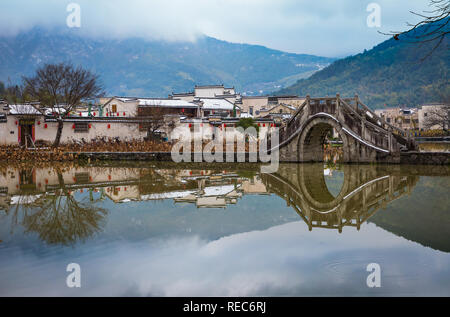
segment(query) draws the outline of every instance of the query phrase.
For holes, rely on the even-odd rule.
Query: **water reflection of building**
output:
[[[42,168],[19,169],[4,167],[0,177],[0,208],[7,209],[9,205],[20,204],[33,204],[40,196],[54,192],[63,186],[67,189],[69,194],[89,192],[94,193],[99,193],[115,202],[122,202],[171,199],[178,203],[195,203],[197,207],[225,207],[229,204],[236,204],[238,199],[244,194],[267,193],[266,189],[259,176],[253,176],[249,178],[241,177],[229,171],[199,170],[155,169],[137,168],[81,167],[55,169],[52,167]]]
[[[250,194],[269,194],[269,193],[265,185],[262,181],[261,179],[258,174],[258,176],[250,177],[250,178],[243,181],[242,186],[243,192]]]
[[[330,175],[335,167],[318,164],[282,164],[276,174],[261,174],[250,172],[243,175],[232,171],[212,170],[104,167],[40,168],[23,169],[3,168],[0,174],[0,208],[7,210],[12,205],[34,205],[45,197],[63,189],[70,195],[89,192],[91,199],[95,193],[99,193],[101,199],[108,198],[115,202],[127,203],[134,201],[142,201],[171,199],[176,203],[194,204],[199,208],[207,207],[224,208],[228,205],[237,203],[244,195],[259,194],[267,195],[273,193],[283,198],[299,215],[309,227],[334,228],[340,231],[346,226],[353,226],[359,229],[362,223],[377,211],[391,201],[411,191],[418,177],[401,176],[394,171],[395,167],[366,165],[360,166],[342,165],[340,171],[344,174],[342,188],[336,196],[332,195],[326,185],[324,174]]]

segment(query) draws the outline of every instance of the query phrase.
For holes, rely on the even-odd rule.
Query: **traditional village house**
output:
[[[295,107],[297,109],[305,100],[305,98],[296,96],[242,96],[242,112],[247,114],[251,117],[259,117],[267,115],[268,111],[278,105],[283,104],[289,106]],[[263,112],[263,115],[260,113]]]
[[[168,98],[173,99],[177,99],[184,100],[190,102],[192,102],[193,101],[195,97],[195,93],[193,92],[188,92],[184,93],[172,93],[172,94],[168,96]]]
[[[261,109],[259,115],[259,117],[270,118],[275,120],[278,122],[286,120],[290,118],[297,109],[296,107],[289,105],[281,103],[281,104],[274,105],[272,108],[268,109]]]
[[[306,99],[305,97],[293,96],[277,96],[276,99],[277,100],[277,104],[282,104],[291,106],[296,108],[297,109],[303,104]]]
[[[210,98],[225,99],[230,102],[234,104],[241,104],[241,98],[240,94],[236,92],[234,87],[228,88],[223,85],[205,85],[201,86],[197,85],[194,87],[194,91],[190,92],[180,93],[173,93],[167,97],[171,99],[180,99],[192,102],[196,99],[201,98]]]
[[[133,117],[137,115],[138,98],[130,97],[109,97],[107,98],[100,98],[99,101],[100,105],[98,113],[94,110],[92,113],[94,117],[98,115],[99,116],[114,117]]]
[[[225,85],[208,85],[200,86],[202,85],[197,85],[194,87],[194,91],[195,97],[204,97],[208,98],[215,97],[221,95],[234,95],[235,93],[234,87],[232,88],[227,88],[223,86]]]
[[[74,142],[86,142],[100,138],[104,139],[139,140],[149,136],[151,122],[156,122],[155,118],[164,123],[150,132],[162,135],[168,139],[174,139],[171,135],[174,129],[194,131],[194,126],[200,127],[200,136],[207,139],[211,138],[223,131],[234,128],[242,114],[243,100],[233,87],[228,88],[218,84],[208,86],[195,86],[194,92],[183,94],[174,94],[166,98],[145,98],[116,96],[99,98],[93,102],[86,102],[80,105],[65,118],[61,138],[61,143]],[[38,111],[31,105],[8,105],[3,101],[0,114],[0,143],[5,144],[17,144],[29,146],[35,142],[48,145],[54,141],[56,135],[57,121],[55,116],[60,112],[64,111],[64,107],[55,107]],[[257,117],[256,122],[260,127],[260,136],[265,135],[274,125],[272,118],[261,118]]]
[[[401,129],[406,130],[414,130],[419,129],[419,122],[418,113],[417,109],[413,108],[406,108],[394,107],[396,108],[379,109],[375,110],[375,114],[383,118],[386,122],[391,124]]]
[[[28,147],[33,147],[36,139],[36,125],[39,121],[42,115],[32,104],[17,104],[13,105],[9,105],[7,114],[12,120],[7,120],[1,125],[6,124],[0,133],[0,139],[5,141],[12,140],[16,141],[20,145]]]
[[[161,109],[163,110],[163,115],[177,115],[185,117],[197,117],[201,116],[201,105],[192,102],[188,102],[184,100],[169,99],[151,98],[139,98],[137,105],[138,116],[150,116]]]
[[[240,117],[240,107],[237,105],[226,99],[218,98],[197,98],[193,101],[201,103],[201,108],[203,112],[204,117],[216,116],[223,117]]]
[[[250,117],[258,116],[260,111],[262,108],[266,108],[268,104],[268,96],[242,96],[242,112],[248,114],[249,118]]]

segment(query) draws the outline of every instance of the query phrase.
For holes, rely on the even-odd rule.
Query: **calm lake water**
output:
[[[403,295],[450,296],[450,167],[426,166],[282,164],[276,174],[260,174],[260,166],[247,164],[221,165],[177,165],[166,163],[95,163],[87,165],[17,166],[0,166],[0,296],[290,296]],[[68,263],[78,263],[81,268],[81,288],[69,288],[66,284]],[[367,265],[376,262],[381,268],[381,288],[367,287]]]

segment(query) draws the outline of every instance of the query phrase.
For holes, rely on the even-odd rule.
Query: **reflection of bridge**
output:
[[[99,192],[101,197],[108,197],[115,202],[163,199],[173,199],[177,202],[195,203],[199,207],[225,207],[229,204],[235,204],[244,195],[252,194],[273,193],[283,198],[300,215],[310,228],[314,227],[337,228],[340,232],[343,226],[356,226],[357,228],[380,208],[412,188],[418,180],[418,176],[398,176],[406,173],[401,173],[402,166],[382,165],[342,165],[341,169],[344,173],[343,184],[339,194],[335,198],[329,191],[325,182],[323,164],[281,164],[276,174],[251,174],[241,178],[237,173],[223,171],[168,169],[88,167],[82,168],[66,169],[59,178],[47,169],[37,169],[32,172],[15,170],[17,185],[11,183],[11,178],[0,179],[0,188],[2,183],[11,185],[2,197],[6,201],[5,211],[9,204],[29,204],[34,205],[37,200],[59,193],[63,187],[69,195],[77,191],[90,193],[90,200],[94,199],[93,194]],[[26,179],[25,175],[31,175],[26,190],[20,181]],[[416,174],[420,175],[424,172],[420,169]]]
[[[416,149],[414,141],[408,137],[404,131],[393,126],[377,115],[361,102],[358,97],[345,99],[336,94],[336,97],[318,98],[306,98],[305,102],[300,106],[284,128],[280,129],[280,161],[289,162],[323,162],[323,146],[325,138],[331,129],[335,129],[343,140],[343,162],[374,162],[378,161],[389,162],[400,162],[400,150],[412,150]]]
[[[374,214],[380,208],[384,208],[386,204],[408,192],[408,194],[419,179],[415,176],[394,176],[387,166],[361,166],[343,165],[344,181],[340,193],[335,197],[331,195],[325,182],[323,164],[302,164],[298,165],[282,164],[276,174],[262,174],[262,180],[270,191],[285,199],[288,205],[292,206],[312,231],[312,227],[335,228],[342,232],[343,226],[354,226],[359,230],[361,224]]]

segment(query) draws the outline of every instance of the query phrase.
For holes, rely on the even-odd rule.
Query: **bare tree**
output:
[[[147,132],[147,138],[152,139],[158,139],[159,131],[164,128],[169,127],[173,124],[170,120],[167,120],[165,116],[166,112],[163,107],[159,104],[155,104],[154,106],[144,107],[140,108],[138,112],[138,118],[140,118],[140,123],[141,129],[145,129]]]
[[[432,129],[436,127],[445,131],[449,130],[450,124],[450,104],[444,104],[446,105],[430,107],[426,112],[426,117],[424,118],[424,122],[423,126],[427,129]]]
[[[100,85],[98,76],[80,67],[75,68],[72,64],[61,63],[59,64],[47,64],[38,69],[34,77],[23,77],[25,85],[25,92],[32,98],[36,99],[40,102],[40,106],[36,106],[39,111],[44,112],[43,107],[49,109],[56,119],[58,123],[57,131],[53,145],[55,147],[59,146],[65,118],[69,116],[71,111],[75,110],[82,100],[96,97],[104,93]]]
[[[414,43],[434,43],[434,45],[428,54],[422,58],[422,61],[431,55],[443,42],[450,32],[449,26],[450,14],[450,0],[430,0],[429,7],[430,5],[430,10],[419,13],[409,11],[413,14],[420,17],[421,19],[418,23],[412,24],[407,22],[408,29],[401,32],[392,32],[386,33],[380,32],[380,33],[393,36],[395,40],[400,40],[400,36],[403,36],[403,41]],[[416,30],[420,27],[422,27],[421,33]]]
[[[8,85],[7,87],[3,89],[3,93],[1,95],[2,98],[6,100],[9,104],[16,104],[23,103],[27,102],[29,98],[26,95],[22,86],[18,85],[14,85],[9,81],[8,80]]]
[[[0,82],[0,97],[3,98],[4,98],[5,88],[5,86],[3,82],[1,80]]]

